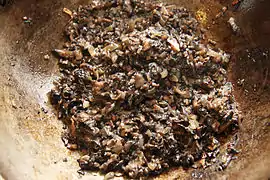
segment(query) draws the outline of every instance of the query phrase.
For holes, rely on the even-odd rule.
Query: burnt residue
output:
[[[0,0],[0,4],[1,6],[5,6],[7,3],[7,1],[5,0]]]
[[[234,56],[233,61],[232,70],[234,73],[234,80],[236,81],[236,85],[240,96],[248,98],[247,101],[264,103],[268,102],[270,86],[270,76],[269,71],[270,65],[269,48],[264,48],[259,47],[255,48],[245,49],[238,52],[238,54]],[[252,96],[248,96],[251,94]]]

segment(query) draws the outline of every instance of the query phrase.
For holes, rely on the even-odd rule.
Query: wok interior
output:
[[[52,81],[59,75],[57,69],[57,61],[51,54],[51,49],[60,47],[64,41],[63,30],[69,18],[66,14],[61,13],[64,7],[74,9],[80,4],[86,4],[90,1],[80,0],[28,0],[14,1],[4,8],[0,9],[0,57],[1,61],[0,92],[0,145],[1,149],[0,158],[0,174],[6,179],[75,179],[79,178],[77,171],[79,167],[76,161],[78,154],[67,150],[61,141],[62,123],[55,117],[47,100],[47,94],[53,85]],[[239,107],[242,112],[243,119],[239,135],[240,141],[238,146],[241,151],[237,160],[233,161],[224,172],[198,171],[202,177],[206,179],[215,178],[220,179],[224,178],[235,179],[260,179],[270,177],[270,135],[269,131],[270,115],[270,105],[269,98],[270,78],[269,71],[270,63],[269,59],[270,35],[270,12],[266,10],[270,5],[269,0],[253,1],[245,0],[236,12],[227,11],[223,17],[215,20],[215,16],[224,5],[230,5],[232,1],[222,0],[207,0],[203,1],[197,0],[188,1],[182,0],[169,0],[165,2],[187,7],[194,12],[200,10],[207,13],[206,29],[208,27],[208,36],[216,41],[219,47],[232,54],[229,78],[234,83],[235,96],[239,103]],[[191,170],[185,171],[179,167],[157,178],[161,179],[176,178],[185,179],[192,179]],[[242,33],[235,36],[226,22],[230,16],[235,16]],[[103,177],[88,173],[81,179],[99,179]],[[32,19],[30,23],[24,23],[22,19],[25,16]],[[50,55],[50,60],[44,60],[44,55]]]

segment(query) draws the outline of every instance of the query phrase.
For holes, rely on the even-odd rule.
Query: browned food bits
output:
[[[219,138],[221,134],[228,133],[237,126],[239,116],[236,103],[232,94],[232,84],[227,81],[226,68],[230,57],[221,50],[213,49],[209,44],[202,44],[200,28],[197,22],[185,8],[174,8],[161,4],[130,0],[112,0],[103,2],[98,2],[85,6],[80,6],[77,11],[63,10],[72,17],[67,26],[65,32],[69,39],[62,50],[56,49],[55,51],[59,56],[59,64],[62,75],[51,94],[51,100],[58,112],[58,116],[65,123],[68,128],[64,138],[68,140],[67,147],[73,150],[77,149],[85,153],[78,161],[80,166],[84,170],[98,170],[106,174],[107,179],[118,174],[134,178],[151,175],[157,175],[169,168],[175,166],[191,167],[196,161],[204,167],[211,163],[220,146]]]

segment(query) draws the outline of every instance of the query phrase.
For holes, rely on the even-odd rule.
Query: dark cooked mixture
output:
[[[191,167],[197,161],[203,159],[205,163],[200,165],[204,167],[210,164],[217,153],[220,145],[219,137],[227,134],[237,126],[239,116],[236,103],[232,94],[232,84],[227,81],[227,74],[226,67],[230,57],[221,50],[207,44],[204,35],[197,22],[185,8],[178,8],[161,4],[132,0],[112,0],[103,2],[95,2],[90,5],[79,7],[77,11],[70,14],[71,18],[65,30],[68,40],[65,44],[63,50],[54,50],[59,56],[60,71],[62,75],[51,95],[52,102],[55,106],[59,114],[59,118],[67,125],[67,132],[63,138],[68,148],[73,149],[79,149],[84,155],[78,161],[82,170],[97,170],[103,173],[117,172],[132,178],[159,174],[170,167],[177,166]]]

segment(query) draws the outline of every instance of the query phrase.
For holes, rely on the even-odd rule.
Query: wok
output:
[[[15,0],[10,2],[4,7],[0,9],[0,107],[0,173],[2,178],[10,180],[53,179],[101,179],[101,176],[89,173],[82,177],[76,172],[79,168],[76,160],[79,154],[70,151],[65,148],[61,140],[62,124],[55,116],[47,100],[47,94],[53,85],[52,81],[59,75],[57,68],[57,60],[50,54],[53,48],[61,47],[64,40],[63,29],[69,17],[61,12],[64,7],[74,9],[80,4],[88,4],[87,0]],[[238,147],[241,151],[237,160],[232,161],[229,167],[224,172],[184,170],[180,168],[173,169],[156,179],[194,179],[198,178],[209,179],[270,179],[270,71],[269,49],[270,45],[270,0],[245,0],[236,8],[231,6],[231,1],[223,0],[167,0],[166,2],[186,7],[194,12],[204,12],[204,19],[203,24],[208,30],[208,36],[217,42],[217,46],[232,54],[229,75],[229,79],[234,83],[234,94],[238,102],[243,118],[239,132],[240,141]],[[240,28],[240,34],[234,34],[227,23],[230,16],[235,17],[237,24]],[[229,9],[222,17],[216,19],[215,16],[220,12],[222,7],[228,5]],[[50,55],[49,59],[44,59],[44,55]]]

